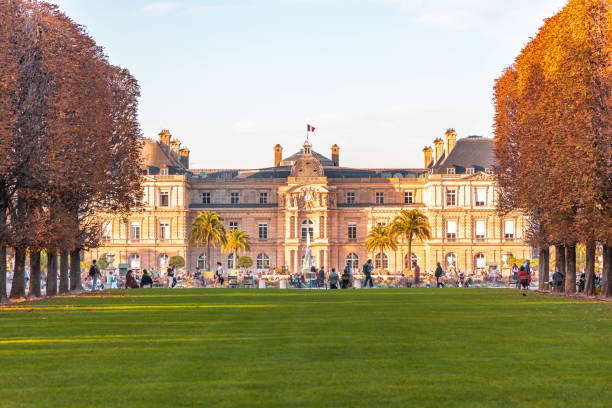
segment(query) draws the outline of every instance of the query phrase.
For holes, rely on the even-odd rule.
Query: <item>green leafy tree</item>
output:
[[[409,271],[412,270],[412,242],[414,238],[420,239],[422,241],[431,238],[431,230],[427,216],[418,210],[415,209],[411,210],[401,210],[400,214],[396,216],[391,226],[392,232],[398,236],[403,236],[408,240],[409,266]]]
[[[253,266],[253,261],[251,257],[247,256],[241,256],[238,260],[238,267],[243,268],[249,268]]]
[[[383,267],[384,252],[388,250],[397,250],[397,236],[394,232],[391,226],[377,225],[369,231],[366,241],[366,246],[367,250],[372,252],[379,251],[381,259],[381,270]]]
[[[251,247],[250,244],[250,238],[246,232],[242,230],[238,229],[233,229],[235,230],[228,231],[225,238],[224,249],[225,252],[233,254],[233,261],[234,268],[236,267],[238,258],[237,257],[238,252],[243,251],[249,251]]]
[[[179,269],[184,267],[185,265],[185,260],[183,257],[179,256],[172,256],[169,261],[169,264],[174,266]]]
[[[202,211],[193,221],[189,235],[189,244],[193,246],[199,246],[205,243],[207,247],[207,253],[206,260],[209,270],[211,266],[210,257],[210,252],[211,246],[224,245],[226,238],[225,229],[222,223],[223,219],[217,213],[209,211]]]

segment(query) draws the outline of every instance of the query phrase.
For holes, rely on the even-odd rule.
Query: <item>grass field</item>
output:
[[[526,298],[514,290],[442,289],[321,291],[269,290],[160,290],[105,293],[104,297],[65,298],[4,308],[0,313],[0,407],[464,407],[609,407],[612,400],[612,305],[530,293]]]

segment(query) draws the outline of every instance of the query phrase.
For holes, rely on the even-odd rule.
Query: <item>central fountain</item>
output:
[[[307,239],[304,258],[302,264],[302,273],[304,277],[304,282],[309,282],[316,279],[316,272],[312,272],[312,269],[315,265],[315,259],[310,246],[310,233],[306,233]]]

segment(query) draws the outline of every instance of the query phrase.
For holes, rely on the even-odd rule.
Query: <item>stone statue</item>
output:
[[[302,268],[304,274],[309,273],[310,273],[312,267],[315,266],[315,259],[310,246],[310,233],[306,233],[307,239],[307,241],[305,249],[306,252],[304,258]]]

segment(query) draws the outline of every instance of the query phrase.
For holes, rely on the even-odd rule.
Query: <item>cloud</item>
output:
[[[202,13],[231,12],[240,12],[244,11],[249,8],[245,6],[237,6],[227,5],[221,6],[209,5],[207,6],[202,6],[194,7],[188,10],[187,13],[191,14],[191,13],[195,14]]]
[[[154,2],[156,3],[151,3],[144,6],[141,10],[146,13],[151,14],[166,14],[173,11],[178,9],[181,5],[177,2]]]

